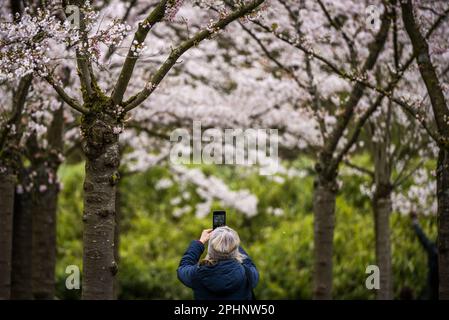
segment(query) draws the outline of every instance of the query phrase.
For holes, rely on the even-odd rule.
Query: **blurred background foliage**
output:
[[[238,212],[228,210],[228,225],[238,231],[244,247],[255,261],[260,273],[260,282],[255,291],[257,299],[308,299],[312,298],[313,230],[312,199],[313,177],[311,173],[311,161],[304,157],[290,165],[297,170],[302,170],[306,173],[304,178],[286,178],[282,184],[238,167],[220,166],[202,166],[204,174],[212,174],[222,179],[233,189],[248,189],[259,198],[257,217],[249,218]],[[192,292],[178,281],[176,271],[180,259],[191,240],[199,237],[202,229],[211,227],[211,217],[199,218],[195,216],[195,205],[201,201],[193,186],[187,186],[188,197],[175,205],[171,204],[171,199],[178,197],[181,190],[176,183],[166,189],[158,190],[154,187],[160,179],[172,178],[170,171],[164,167],[155,167],[147,172],[124,176],[120,183],[121,201],[120,226],[119,299],[193,299]],[[342,178],[343,187],[337,200],[334,258],[334,298],[339,299],[375,299],[375,292],[365,289],[366,266],[375,264],[374,247],[374,229],[370,200],[358,190],[365,177],[349,175]],[[82,265],[82,195],[83,163],[62,166],[59,173],[63,186],[59,199],[57,239],[57,296],[61,299],[79,299],[81,290],[65,290],[65,268],[69,265]],[[396,213],[391,216],[393,269],[395,299],[399,298],[402,289],[412,290],[417,298],[426,284],[427,263],[426,256],[412,230],[409,217]],[[420,217],[421,224],[432,240],[436,235],[436,217]],[[188,206],[192,209],[178,217],[173,215],[174,209]],[[282,215],[273,215],[271,208],[282,208]],[[214,208],[220,209],[220,203],[215,203]]]

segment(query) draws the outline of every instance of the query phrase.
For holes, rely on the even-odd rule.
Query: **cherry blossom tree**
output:
[[[267,124],[285,131],[282,148],[287,147],[287,157],[306,150],[299,147],[305,143],[308,149],[320,154],[325,146],[330,147],[331,160],[324,162],[330,171],[337,172],[340,164],[347,161],[347,156],[352,153],[364,126],[378,137],[368,137],[376,169],[372,173],[377,186],[372,198],[376,224],[376,255],[378,263],[382,270],[382,289],[378,294],[378,299],[392,299],[391,261],[389,239],[389,216],[392,208],[391,197],[397,200],[402,197],[392,191],[397,190],[408,176],[413,174],[416,168],[407,166],[408,161],[401,161],[396,168],[398,172],[393,178],[391,169],[397,158],[389,153],[391,148],[387,135],[392,125],[381,115],[392,113],[392,101],[405,109],[401,111],[394,111],[395,117],[401,117],[401,123],[410,123],[403,111],[410,113],[409,104],[392,96],[392,92],[399,92],[401,96],[408,96],[407,92],[420,92],[416,73],[411,69],[415,57],[409,53],[401,22],[397,16],[397,6],[391,5],[385,9],[385,24],[392,23],[384,48],[376,47],[374,37],[371,54],[366,49],[370,31],[361,15],[368,3],[354,7],[353,3],[341,4],[341,8],[334,4],[330,5],[320,1],[314,6],[303,2],[297,6],[286,1],[280,1],[273,4],[267,21],[255,21],[257,27],[253,29],[244,24],[240,25],[260,51],[246,54],[264,55],[271,66],[271,72],[281,74],[285,87],[279,86],[277,90],[285,90],[287,104],[273,101],[271,110],[265,112],[254,107],[242,109],[238,120],[229,115],[231,111],[220,112],[219,122],[213,120],[218,118],[211,116],[211,125],[226,127],[253,124]],[[203,114],[216,114],[217,110],[203,112],[196,108],[194,115],[188,107],[186,114],[180,113],[181,108],[173,108],[173,112],[153,119],[176,122],[178,127],[187,118],[186,125]],[[326,284],[326,298],[330,291],[330,251],[319,248],[315,252],[328,262],[325,274],[329,275],[323,280],[323,272],[315,271],[316,280]],[[369,74],[355,68],[365,56],[365,63],[376,56],[376,50],[382,64],[377,64]],[[440,30],[446,14],[443,10],[432,19],[426,38]],[[414,142],[427,140],[422,131],[429,132],[424,128],[416,132],[407,125]],[[201,79],[203,74],[210,75],[214,72],[206,68],[204,72],[192,69],[189,73],[196,75],[195,79]],[[343,26],[348,8],[354,8],[351,22],[356,24]],[[300,10],[305,17],[314,14],[313,25],[309,28],[307,19],[301,19]],[[158,136],[157,123],[149,123],[150,132]],[[345,101],[344,92],[354,92],[351,102]],[[242,36],[233,43],[239,48],[247,47],[238,42],[245,43]],[[328,227],[323,230],[326,239],[333,239]],[[286,11],[287,21],[280,20],[278,12]],[[172,105],[174,97],[167,95],[165,104]],[[208,105],[194,96],[195,105]],[[377,113],[374,122],[366,123],[373,113]],[[334,53],[329,57],[321,54],[327,50]],[[396,149],[404,158],[403,146]],[[252,116],[241,116],[247,109]],[[253,101],[247,101],[244,106],[253,106]],[[301,69],[295,61],[304,61]],[[295,51],[302,52],[303,56],[295,56]],[[327,202],[316,201],[317,207]],[[298,40],[293,36],[299,28]],[[297,117],[300,110],[306,117]],[[332,180],[338,185],[337,174]],[[333,219],[321,219],[329,224]],[[382,28],[381,22],[378,28],[378,36]],[[379,129],[372,128],[379,121]],[[238,72],[233,70],[234,81]],[[381,76],[386,74],[391,75],[389,79]],[[383,36],[387,38],[387,31],[383,30]],[[325,241],[328,247],[333,241]],[[275,93],[270,92],[267,96],[272,97]],[[321,243],[319,235],[315,241]],[[291,94],[293,88],[298,94]],[[316,208],[321,213],[327,211]],[[257,74],[249,68],[251,74]],[[424,157],[422,152],[417,156]],[[391,98],[389,103],[385,98]],[[326,264],[318,263],[320,267]]]
[[[11,298],[16,299],[50,299],[54,298],[55,282],[56,228],[56,213],[59,184],[56,174],[59,165],[63,159],[63,123],[73,121],[71,111],[62,107],[63,102],[51,86],[40,77],[32,77],[32,74],[18,67],[14,70],[19,74],[25,71],[24,77],[17,80],[8,73],[2,83],[2,98],[6,99],[1,104],[6,107],[1,113],[5,122],[2,126],[2,159],[15,161],[3,163],[2,169],[13,172],[16,176],[13,187],[15,192],[13,221],[9,221],[14,231],[12,236],[11,273],[1,273],[5,275],[11,274]],[[35,23],[44,8],[40,3],[30,1],[27,8],[22,1],[10,1],[10,6],[1,7],[5,11],[1,18],[9,16],[8,10],[16,13],[8,19],[1,21],[3,27],[10,27],[14,16],[17,23],[23,23],[22,19],[34,19]],[[8,47],[8,41],[15,41],[9,29],[2,29],[2,49]],[[66,86],[69,82],[69,70],[62,65],[58,76]],[[8,59],[7,50],[2,52],[2,59]],[[30,80],[25,89],[22,84],[24,79]],[[26,33],[30,29],[22,30]]]
[[[272,35],[286,45],[298,50],[304,61],[303,68],[297,71],[291,66],[278,59],[274,63],[283,65],[283,69],[296,78],[300,90],[308,95],[312,111],[320,133],[319,142],[315,147],[317,153],[316,174],[314,197],[315,235],[314,298],[327,299],[331,298],[332,280],[332,250],[336,193],[338,189],[337,178],[339,165],[345,155],[357,139],[361,127],[380,102],[377,102],[373,108],[361,108],[357,105],[363,101],[365,86],[356,83],[352,85],[342,80],[338,74],[332,78],[333,69],[340,70],[352,68],[351,72],[367,78],[383,50],[391,24],[390,9],[385,7],[381,19],[381,23],[374,35],[367,33],[361,34],[360,22],[364,24],[364,20],[360,21],[360,13],[366,8],[365,4],[343,4],[334,10],[348,19],[349,23],[339,22],[329,13],[330,9],[321,2],[317,3],[302,2],[297,6],[285,1],[279,1],[279,5],[284,8],[290,18],[286,24],[277,20],[277,16],[273,14],[273,22],[255,21],[258,27]],[[332,67],[329,74],[323,73],[329,82],[324,81],[318,86],[320,79],[316,68],[321,68],[314,60]],[[332,57],[324,57],[320,52],[330,52]],[[350,124],[355,128],[347,137]],[[392,79],[390,86],[396,85],[397,80]],[[354,70],[356,65],[361,65],[362,69]],[[337,93],[350,92],[346,96]],[[330,23],[331,29],[327,27]],[[308,19],[303,18],[307,15]]]
[[[447,144],[449,136],[449,126],[447,121],[449,114],[449,109],[446,98],[449,93],[447,86],[442,86],[441,73],[440,68],[446,68],[438,59],[432,60],[432,52],[428,43],[433,43],[427,40],[422,31],[414,12],[414,6],[411,0],[401,2],[402,16],[405,28],[410,38],[416,58],[420,73],[428,93],[436,125],[436,135],[439,151],[436,171],[437,185],[438,211],[438,241],[439,263],[439,299],[449,299],[449,199],[447,195],[449,186],[448,153]],[[447,43],[444,43],[440,49],[447,54],[448,50]],[[444,4],[440,4],[437,9],[444,10]],[[425,21],[421,21],[421,24],[426,25]],[[443,63],[448,60],[443,58]]]
[[[291,62],[273,54],[269,49],[270,40],[253,33],[269,58],[296,81],[301,90],[305,90],[312,98],[310,104],[314,108],[322,143],[316,147],[317,156],[317,178],[315,196],[315,251],[314,290],[316,298],[330,298],[332,277],[332,243],[334,222],[335,196],[338,189],[337,178],[338,168],[357,140],[367,120],[378,108],[386,97],[420,120],[427,134],[434,136],[426,124],[414,113],[409,101],[391,94],[413,62],[415,55],[404,56],[396,73],[385,70],[378,72],[381,65],[375,61],[393,65],[397,52],[395,48],[394,31],[392,36],[388,38],[390,21],[394,19],[398,4],[393,3],[383,8],[383,15],[379,14],[377,33],[371,38],[369,20],[361,19],[360,13],[365,11],[368,4],[359,3],[359,7],[351,3],[328,4],[320,1],[314,6],[305,2],[300,2],[298,10],[287,1],[278,1],[292,19],[293,27],[280,21],[277,15],[272,14],[272,20],[264,21],[255,21],[256,25],[282,42],[304,53],[304,57],[311,59],[302,65],[306,68],[301,76],[297,66],[292,66]],[[430,22],[424,38],[428,39],[445,28],[441,26],[448,12],[442,10]],[[308,73],[313,76],[311,84],[307,87],[301,84],[308,84],[302,77],[307,76],[307,65],[314,66],[315,62],[324,69],[326,76],[320,81],[318,72]],[[334,94],[334,103],[324,100],[329,90],[337,92],[339,87],[342,92],[350,92],[348,97]],[[383,81],[381,86],[376,83],[377,74],[390,74],[390,78]],[[309,26],[309,21],[300,18],[301,13],[313,18],[313,23]],[[365,61],[365,68],[356,68]],[[346,19],[350,13],[352,19]],[[336,31],[329,34],[329,30]]]
[[[428,186],[432,184],[429,174],[423,167],[426,162],[434,157],[434,146],[429,145],[429,138],[426,133],[413,118],[402,110],[393,108],[393,104],[390,100],[385,101],[366,123],[359,145],[358,150],[363,153],[367,151],[371,154],[373,169],[355,164],[348,159],[357,154],[357,150],[349,155],[343,162],[350,168],[348,172],[343,171],[342,175],[362,174],[368,176],[368,185],[362,184],[360,188],[362,193],[368,196],[372,205],[375,230],[376,265],[381,269],[380,280],[380,289],[376,291],[377,298],[381,300],[393,300],[393,282],[391,246],[390,235],[390,217],[393,211],[406,215],[412,212],[420,212],[424,214],[431,214],[434,205],[434,191]]]
[[[12,234],[14,203],[14,195],[15,185],[20,164],[20,149],[18,148],[23,132],[23,126],[21,121],[27,96],[31,85],[32,75],[25,75],[16,81],[13,85],[14,89],[8,88],[4,91],[2,90],[2,97],[7,97],[7,91],[13,95],[11,100],[2,101],[1,120],[2,127],[0,131],[0,187],[1,191],[0,224],[0,298],[9,299],[11,286],[12,250],[13,232]],[[16,2],[12,1],[11,12],[18,19],[22,12],[21,6]],[[8,15],[7,8],[2,8],[2,15]]]
[[[94,9],[80,1],[63,2],[64,12],[68,12],[69,6],[75,6],[80,9],[79,28],[73,29],[68,21],[60,22],[49,12],[41,11],[35,20],[28,15],[24,15],[9,35],[9,46],[8,59],[21,57],[20,63],[22,67],[10,65],[2,71],[9,77],[34,73],[45,79],[68,105],[82,114],[81,128],[83,143],[83,151],[86,157],[86,175],[84,185],[84,219],[85,224],[83,268],[83,298],[90,299],[113,298],[113,281],[117,268],[113,253],[114,249],[114,221],[116,184],[119,178],[118,169],[120,159],[119,155],[118,138],[122,129],[126,113],[136,108],[150,96],[177,61],[186,51],[213,35],[233,21],[252,13],[264,0],[258,0],[236,3],[236,7],[233,11],[222,10],[215,15],[216,21],[212,21],[170,51],[167,58],[152,75],[148,77],[140,91],[125,100],[125,94],[134,71],[138,56],[144,45],[148,33],[158,24],[165,22],[175,15],[182,1],[168,1],[162,0],[157,3],[139,25],[131,41],[128,52],[121,66],[119,75],[109,95],[99,86],[95,66],[101,54],[102,44],[107,48],[119,44],[129,30],[120,23],[115,23],[94,33],[93,25],[98,17]],[[44,46],[50,44],[63,46],[62,52],[68,47],[75,51],[75,60],[80,82],[82,102],[65,91],[61,82],[57,77],[50,62],[51,54],[47,54]],[[26,45],[31,42],[31,47]]]
[[[34,205],[51,215],[35,215],[31,231],[21,219],[26,218],[26,203],[19,207],[16,237],[30,233],[48,245],[40,250],[32,239],[32,257],[26,256],[24,242],[16,249],[16,261],[31,259],[43,266],[32,272],[36,287],[50,288],[52,275],[43,272],[52,268],[53,260],[42,261],[51,250],[52,234],[41,230],[55,230],[42,219],[53,216],[57,189],[56,171],[61,159],[62,118],[71,123],[63,139],[74,148],[81,148],[86,158],[86,176],[84,184],[84,254],[83,299],[114,298],[114,276],[117,271],[119,184],[120,176],[144,171],[156,165],[167,164],[177,184],[193,183],[203,201],[195,210],[200,217],[208,212],[214,199],[251,217],[257,214],[257,199],[247,190],[232,190],[216,177],[206,177],[200,170],[173,164],[169,158],[172,147],[170,132],[180,128],[191,130],[193,121],[200,121],[206,131],[215,128],[277,128],[279,132],[280,155],[288,161],[307,153],[315,159],[315,184],[314,195],[315,235],[314,298],[326,299],[332,298],[332,265],[335,204],[340,185],[339,177],[341,164],[369,174],[374,179],[366,193],[371,196],[376,228],[376,260],[381,269],[380,299],[392,299],[392,285],[389,217],[393,209],[405,213],[418,207],[429,213],[433,207],[432,175],[418,166],[426,159],[434,157],[435,143],[444,151],[444,123],[439,115],[445,113],[440,92],[447,95],[447,57],[434,54],[446,50],[435,45],[437,37],[443,38],[447,8],[440,3],[433,11],[421,4],[416,7],[422,16],[414,22],[411,3],[375,2],[378,15],[371,21],[366,18],[367,1],[308,1],[272,0],[261,17],[256,10],[264,1],[196,1],[192,4],[171,0],[153,2],[112,0],[103,2],[65,1],[45,9],[27,8],[22,15],[2,20],[0,30],[0,81],[14,89],[14,99],[3,102],[0,138],[0,173],[1,217],[0,249],[10,255],[14,183],[22,155],[30,161],[31,166],[20,174],[15,201],[32,191],[41,196]],[[358,168],[350,160],[353,155],[367,150],[372,154],[374,169]],[[445,252],[445,197],[439,192],[440,252]],[[431,105],[438,125],[435,130],[426,114]],[[439,170],[439,190],[444,189],[444,170]],[[414,63],[416,56],[424,83],[420,82]],[[49,290],[34,293],[36,297],[52,296]],[[8,268],[8,260],[0,260],[0,271]],[[447,264],[442,256],[440,271],[447,272]],[[409,139],[412,149],[395,135]],[[179,208],[173,215],[181,215],[189,208]],[[79,28],[73,26],[79,8]],[[407,181],[414,181],[411,188],[401,188]],[[163,180],[154,188],[163,188],[168,182]],[[0,286],[6,287],[9,280],[1,278]],[[439,168],[444,168],[444,157],[440,156]],[[422,126],[417,131],[413,118]],[[167,39],[178,45],[168,46]],[[406,30],[401,23],[400,11]]]

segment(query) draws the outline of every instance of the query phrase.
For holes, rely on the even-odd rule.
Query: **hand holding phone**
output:
[[[226,224],[226,212],[224,211],[214,211],[213,214],[213,229],[217,228],[218,227],[225,226]]]
[[[212,229],[205,229],[207,230],[203,230],[199,240],[201,243],[206,244],[206,243],[209,239],[212,231]]]

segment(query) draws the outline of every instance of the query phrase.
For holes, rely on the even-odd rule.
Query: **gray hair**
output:
[[[234,259],[241,263],[247,257],[241,253],[240,253],[239,249],[240,243],[240,239],[238,233],[234,230],[226,226],[222,227],[219,227],[213,230],[209,240],[208,248],[208,252],[204,261],[207,264],[214,264],[221,260]]]

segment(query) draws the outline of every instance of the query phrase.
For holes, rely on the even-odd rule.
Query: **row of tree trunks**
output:
[[[20,194],[16,194],[14,208],[14,219],[12,276],[12,299],[54,299],[55,293],[55,273],[56,251],[56,221],[57,203],[59,188],[58,184],[54,183],[52,184],[47,184],[47,189],[43,192],[29,191],[23,190]],[[44,175],[32,180],[33,183],[39,185],[40,182],[48,182],[47,171]]]
[[[2,171],[0,174],[0,299],[7,299],[10,297],[11,283],[12,254],[11,252],[12,248],[14,211],[14,200],[15,186],[17,173],[21,162],[20,157],[21,151],[19,147],[19,143],[21,138],[22,115],[28,91],[31,85],[32,78],[30,74],[21,79],[13,97],[11,117],[8,121],[6,125],[0,128],[0,167]],[[13,132],[9,129],[14,126],[17,129]]]
[[[55,112],[47,137],[49,147],[45,150],[41,149],[34,134],[29,137],[27,141],[25,154],[30,161],[30,165],[19,169],[19,192],[15,195],[14,211],[12,257],[12,269],[10,273],[12,277],[11,299],[54,299],[55,293],[56,232],[56,216],[59,187],[57,179],[57,171],[60,161],[59,153],[62,148],[62,135],[63,117],[62,108]]]
[[[47,133],[48,146],[48,150],[41,150],[43,157],[29,155],[34,160],[33,164],[37,173],[37,181],[33,182],[38,186],[45,186],[44,190],[35,189],[35,193],[32,201],[33,205],[32,236],[32,281],[33,295],[35,299],[54,299],[55,293],[56,239],[56,218],[59,188],[59,184],[57,180],[57,171],[61,162],[60,155],[63,150],[63,127],[64,123],[63,114],[63,105],[59,109],[54,112],[53,118]]]

